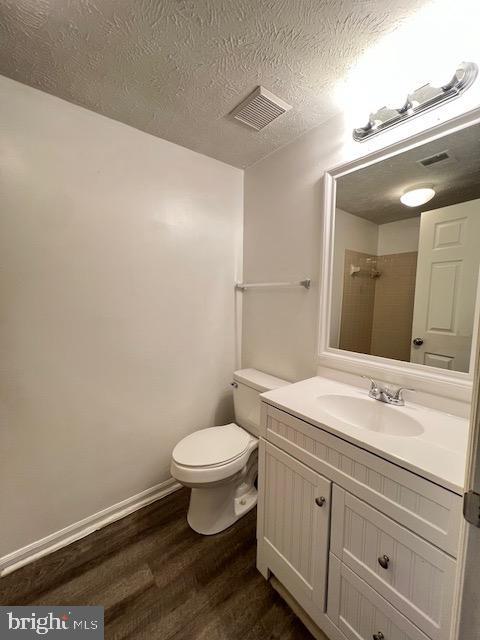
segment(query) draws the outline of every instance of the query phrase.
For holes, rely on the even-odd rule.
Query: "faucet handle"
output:
[[[406,390],[413,392],[416,390],[406,387],[400,387],[394,391],[387,389],[384,390],[383,394],[386,403],[398,406],[404,406],[405,403],[402,392]]]
[[[380,388],[378,384],[372,377],[365,375],[360,376],[365,379],[370,381],[371,385],[371,390]]]
[[[411,388],[405,387],[400,387],[393,392],[391,392],[391,397],[396,400],[402,400],[403,396],[402,392],[405,391],[409,391],[415,393],[415,390]]]
[[[369,392],[369,397],[378,400],[382,397],[383,391],[380,387],[378,383],[372,378],[370,376],[362,375],[362,377],[370,381],[371,384]]]

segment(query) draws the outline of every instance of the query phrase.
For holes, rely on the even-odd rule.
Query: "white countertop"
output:
[[[434,482],[462,496],[463,494],[469,424],[468,420],[406,401],[404,407],[391,407],[396,411],[406,414],[419,421],[425,430],[420,435],[408,437],[388,434],[357,427],[336,418],[322,410],[321,395],[338,394],[366,398],[374,403],[379,401],[368,398],[368,390],[359,388],[322,377],[314,377],[309,379],[273,390],[262,394],[261,398],[269,404],[285,411],[347,441]]]

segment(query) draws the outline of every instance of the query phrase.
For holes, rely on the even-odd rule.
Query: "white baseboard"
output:
[[[0,578],[30,563],[94,532],[132,513],[137,510],[154,502],[168,495],[182,487],[175,479],[171,478],[163,482],[109,507],[65,528],[60,530],[0,558]]]

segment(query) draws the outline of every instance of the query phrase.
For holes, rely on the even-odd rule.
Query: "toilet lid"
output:
[[[201,467],[214,466],[226,463],[237,458],[245,452],[252,437],[243,429],[236,424],[232,423],[227,425],[203,429],[190,434],[179,442],[174,449],[172,455],[174,461],[182,466]]]

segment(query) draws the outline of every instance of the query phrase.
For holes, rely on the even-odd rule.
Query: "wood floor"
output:
[[[183,489],[75,543],[0,579],[0,605],[101,605],[105,607],[106,639],[191,640],[311,640],[312,636],[255,568],[255,511],[251,512],[227,531],[212,537],[198,535],[188,527],[185,516],[188,504],[188,491]]]

